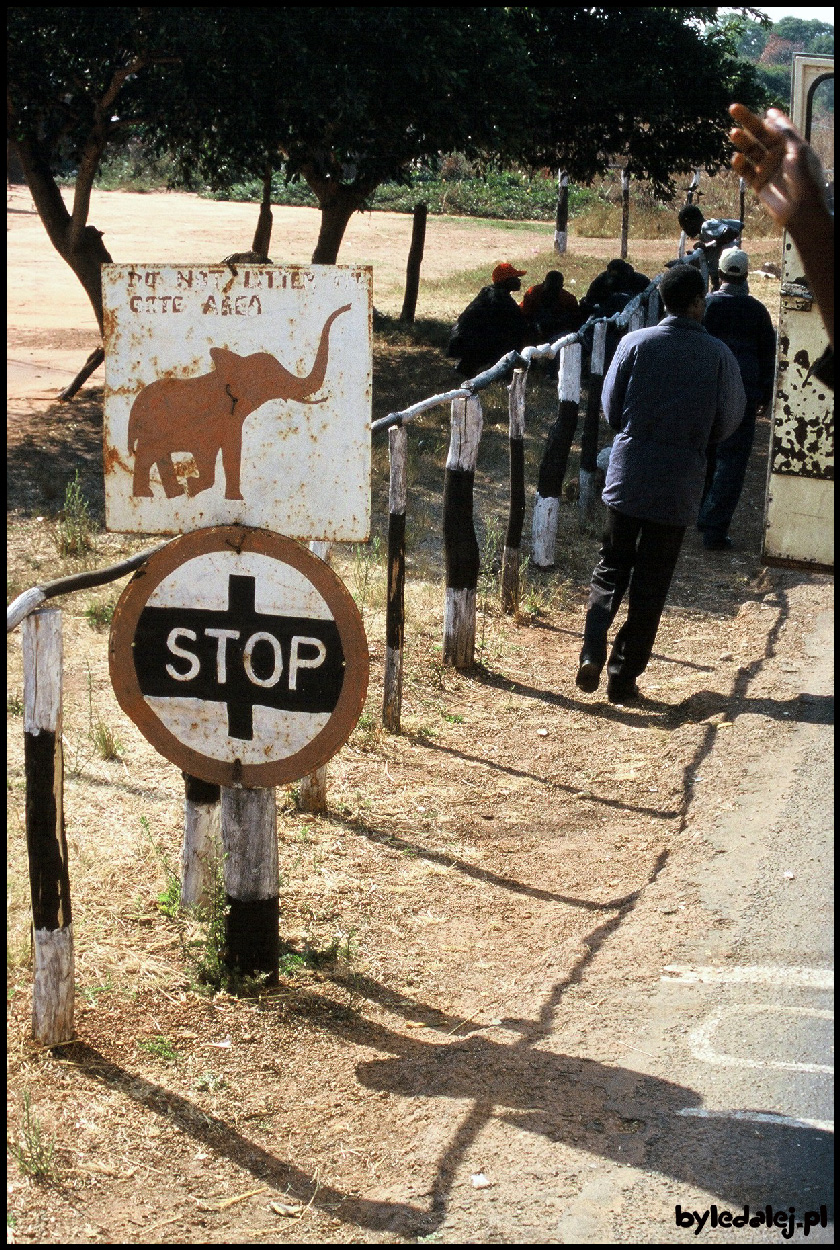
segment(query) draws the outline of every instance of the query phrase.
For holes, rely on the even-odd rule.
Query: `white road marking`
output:
[[[715,966],[693,965],[666,965],[660,980],[666,982],[699,983],[734,983],[761,984],[831,990],[834,986],[833,969],[826,969],[790,966]]]
[[[765,1013],[795,1015],[831,1020],[835,1016],[832,1011],[804,1007],[775,1004],[739,1004],[721,1008],[714,1012],[699,1026],[688,1035],[693,1057],[712,1065],[758,1069],[770,1069],[817,1074],[833,1074],[833,1065],[806,1063],[781,1060],[758,1060],[728,1054],[714,1049],[710,1040],[726,1016],[742,1017],[746,1014],[760,1014]]]
[[[780,1124],[792,1127],[809,1128],[825,1132],[834,1132],[834,1121],[785,1116],[781,1114],[738,1110],[711,1110],[700,1108],[691,1107],[678,1110],[675,1114],[686,1117],[732,1119],[751,1122]]]

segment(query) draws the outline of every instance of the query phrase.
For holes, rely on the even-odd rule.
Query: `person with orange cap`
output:
[[[455,368],[465,377],[470,378],[490,367],[512,350],[520,351],[526,340],[527,322],[522,310],[512,297],[512,292],[521,289],[521,278],[527,272],[518,269],[508,262],[500,262],[492,271],[490,285],[485,286],[461,314],[453,327],[447,348],[447,356],[458,358]]]

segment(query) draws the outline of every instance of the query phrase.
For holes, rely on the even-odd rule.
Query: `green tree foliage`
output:
[[[407,179],[419,163],[455,149],[487,168],[515,164],[564,169],[584,183],[617,159],[661,190],[670,191],[672,175],[702,164],[713,169],[728,161],[726,106],[735,98],[757,108],[766,101],[752,66],[738,58],[730,26],[715,23],[717,8],[609,8],[279,7],[269,8],[13,8],[9,14],[10,135],[17,145],[31,190],[53,243],[80,276],[101,321],[100,262],[109,258],[98,233],[86,224],[92,180],[109,141],[134,130],[162,153],[175,154],[185,172],[199,172],[219,188],[254,177],[266,185],[263,209],[269,221],[271,175],[280,167],[289,179],[305,179],[320,204],[322,225],[313,261],[334,263],[348,219],[385,180]],[[65,208],[55,180],[61,162],[71,159],[78,170],[72,214]]]

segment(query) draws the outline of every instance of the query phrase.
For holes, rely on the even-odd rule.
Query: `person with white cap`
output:
[[[511,350],[520,351],[524,345],[527,331],[527,320],[522,310],[513,298],[512,293],[521,289],[521,278],[527,272],[519,270],[509,262],[501,262],[494,267],[491,276],[491,285],[485,286],[461,314],[453,327],[447,348],[447,356],[460,358],[456,367],[463,376],[469,378],[490,367]]]
[[[776,337],[769,312],[761,302],[749,295],[748,286],[749,257],[742,249],[734,247],[723,251],[719,261],[721,288],[707,297],[703,324],[707,331],[729,347],[738,362],[746,398],[744,415],[740,425],[728,438],[709,447],[705,488],[697,523],[706,550],[727,550],[732,544],[728,531],[742,491],[755,434],[757,414],[771,401],[776,357]]]

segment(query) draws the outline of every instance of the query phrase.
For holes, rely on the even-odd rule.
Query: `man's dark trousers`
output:
[[[708,454],[711,472],[707,478],[707,485],[696,526],[708,541],[722,541],[728,536],[728,530],[741,495],[756,431],[756,416],[755,405],[748,403],[744,418],[735,432],[722,442],[709,447]]]
[[[598,565],[593,572],[581,655],[602,667],[607,654],[607,634],[626,592],[628,596],[627,619],[616,635],[607,667],[610,679],[620,686],[629,688],[646,667],[650,657],[684,535],[686,526],[674,526],[628,516],[609,507]]]

